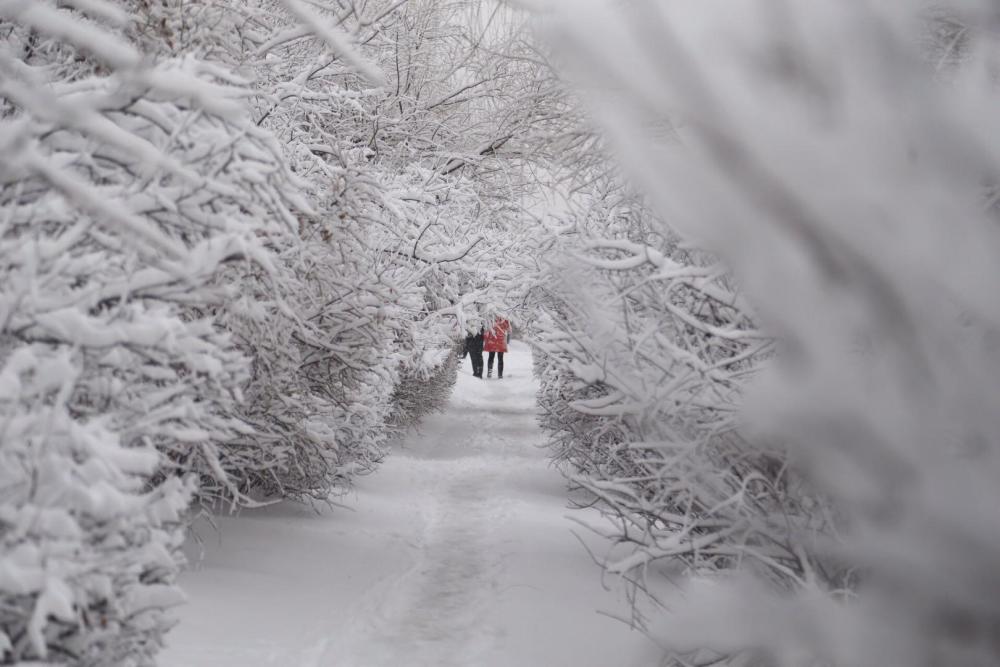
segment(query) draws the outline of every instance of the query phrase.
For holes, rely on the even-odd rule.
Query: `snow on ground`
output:
[[[343,501],[348,507],[318,512],[289,503],[219,519],[221,534],[205,526],[199,530],[203,543],[189,545],[194,564],[181,581],[191,601],[179,611],[180,625],[171,633],[160,663],[165,667],[235,666],[372,667],[626,667],[656,664],[654,648],[622,622],[597,612],[625,615],[628,609],[622,593],[603,589],[599,571],[573,534],[562,477],[549,466],[536,422],[530,348],[515,340],[506,359],[505,379],[473,379],[466,360],[447,412],[427,418],[419,432],[400,444],[376,474],[358,480],[356,492]]]

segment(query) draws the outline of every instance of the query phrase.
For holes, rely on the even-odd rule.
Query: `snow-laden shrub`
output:
[[[739,278],[763,328],[779,337],[775,355],[739,405],[754,454],[782,450],[790,474],[804,475],[817,492],[801,494],[800,514],[808,523],[790,522],[788,544],[803,564],[775,583],[752,557],[738,563],[737,574],[695,578],[656,629],[676,664],[863,665],[986,665],[998,662],[1000,530],[1000,423],[995,404],[1000,393],[999,314],[993,286],[1000,280],[995,204],[1000,161],[998,149],[996,13],[988,3],[958,2],[945,30],[921,3],[816,1],[780,5],[752,0],[740,2],[637,2],[627,11],[572,7],[558,36],[579,78],[601,92],[591,98],[628,167],[668,224],[718,253]],[[829,576],[830,561],[854,574],[848,583]]]
[[[572,233],[565,228],[558,244],[567,258],[552,260],[552,269],[536,292],[541,316],[535,320],[541,423],[549,432],[554,459],[568,463],[570,479],[590,494],[609,521],[592,526],[612,542],[603,566],[645,587],[644,573],[656,562],[682,562],[691,572],[713,572],[750,559],[777,582],[814,566],[801,560],[792,541],[798,527],[808,524],[813,531],[829,528],[801,507],[812,495],[785,465],[783,452],[750,448],[735,419],[745,385],[772,350],[772,341],[755,328],[754,320],[726,271],[710,258],[684,248],[650,230],[655,221],[638,199],[623,200],[618,196],[594,198],[577,215]],[[839,581],[843,573],[832,567],[828,576]]]
[[[152,63],[120,36],[128,18],[106,3],[82,3],[90,16],[46,2],[0,2],[0,219],[0,351],[3,433],[0,437],[0,643],[4,662],[33,659],[85,665],[150,664],[169,621],[162,612],[180,597],[173,585],[181,516],[198,480],[202,496],[235,495],[228,443],[250,430],[237,411],[249,363],[217,321],[218,312],[238,294],[236,283],[246,272],[270,270],[266,244],[291,234],[295,221],[289,210],[293,189],[273,142],[248,120],[241,81],[195,58]]]
[[[384,455],[391,392],[397,384],[401,358],[393,348],[394,328],[403,326],[399,295],[388,281],[370,278],[375,259],[368,249],[347,236],[341,242],[295,241],[280,252],[276,279],[245,282],[245,294],[258,289],[262,300],[270,289],[274,301],[230,308],[224,321],[235,332],[239,345],[252,353],[252,370],[241,413],[254,432],[233,445],[247,460],[232,473],[241,488],[286,497],[323,499],[347,486],[353,473],[372,469]]]
[[[204,495],[234,494],[228,474],[235,464],[219,446],[250,430],[236,412],[247,377],[247,359],[217,324],[218,312],[231,301],[246,273],[273,272],[267,246],[290,236],[297,222],[291,212],[295,190],[275,143],[248,119],[239,82],[215,67],[190,59],[141,67],[142,56],[121,39],[70,12],[46,10],[44,2],[12,17],[10,49],[5,52],[6,85],[3,92],[13,111],[4,127],[11,159],[3,179],[3,205],[9,216],[7,241],[15,279],[5,283],[17,308],[8,326],[19,339],[79,347],[86,369],[73,403],[81,416],[118,415],[125,443],[150,442],[166,454],[170,473],[200,475]],[[37,54],[22,61],[13,56],[28,43],[45,39],[45,30],[72,30],[81,32],[63,40],[47,39],[62,49],[98,54],[92,60],[113,70],[108,76],[92,75],[86,58],[78,78],[44,82],[48,70]]]
[[[399,435],[414,427],[428,414],[441,411],[446,407],[457,379],[460,351],[456,321],[464,319],[466,314],[460,302],[456,307],[457,282],[455,273],[443,268],[438,263],[430,263],[420,274],[420,281],[414,294],[412,305],[416,306],[418,297],[422,302],[423,318],[405,327],[398,327],[393,343],[399,362],[399,380],[392,393],[387,424]]]
[[[392,410],[389,416],[389,424],[401,431],[414,426],[427,414],[442,411],[449,400],[457,378],[459,359],[453,348],[424,351],[422,362],[419,366],[405,369],[392,395]]]
[[[161,456],[151,445],[123,446],[119,425],[109,418],[80,419],[71,406],[71,396],[80,390],[81,364],[72,350],[43,343],[6,348],[0,375],[0,408],[5,419],[0,435],[0,654],[4,665],[43,659],[48,663],[98,667],[105,665],[148,665],[159,648],[163,633],[171,624],[164,611],[184,599],[173,583],[180,563],[181,523],[193,489],[190,478],[167,477],[154,484],[149,482],[161,464]]]
[[[357,102],[341,83],[322,91],[330,79],[303,82],[316,90],[305,105],[287,92],[296,76],[313,67],[328,45],[311,35],[324,29],[322,23],[297,3],[147,3],[140,0],[120,3],[134,19],[123,24],[120,32],[136,41],[150,57],[168,62],[171,56],[211,58],[255,77],[252,82],[238,81],[218,69],[213,73],[248,87],[242,93],[254,103],[256,118],[234,129],[247,135],[242,140],[218,142],[208,132],[189,145],[216,147],[214,154],[206,150],[201,164],[231,188],[224,195],[202,200],[222,212],[222,205],[242,204],[241,213],[255,219],[258,252],[254,262],[229,263],[219,281],[239,287],[239,294],[220,292],[214,304],[195,310],[205,326],[230,333],[226,343],[233,358],[246,357],[250,372],[223,383],[236,399],[219,411],[228,421],[228,432],[213,431],[211,474],[203,479],[201,497],[243,503],[252,495],[323,498],[346,485],[355,469],[371,469],[383,455],[382,446],[388,434],[387,416],[402,357],[394,348],[394,341],[412,320],[419,294],[396,287],[401,276],[387,267],[374,230],[395,223],[392,197],[378,176],[351,152],[349,142],[335,132],[338,117],[356,114]],[[282,57],[260,60],[249,51],[290,30],[298,34]],[[170,459],[191,466],[191,453],[179,453]],[[293,180],[285,163],[305,177]],[[274,142],[269,130],[285,139]]]
[[[202,497],[244,503],[252,496],[325,498],[346,486],[355,469],[371,469],[382,456],[389,402],[399,363],[390,346],[399,323],[399,293],[379,265],[379,257],[369,239],[386,188],[341,148],[345,141],[322,121],[357,107],[340,82],[321,90],[329,81],[294,80],[314,67],[329,45],[315,35],[341,34],[327,20],[296,2],[149,3],[142,0],[122,0],[132,19],[122,30],[154,60],[179,56],[211,60],[240,71],[253,118],[243,129],[247,138],[237,143],[237,153],[258,150],[256,169],[247,171],[245,158],[232,162],[248,179],[232,183],[234,196],[268,201],[274,210],[247,209],[259,222],[262,253],[257,262],[228,266],[222,279],[240,289],[209,312],[232,337],[233,347],[250,361],[248,375],[231,384],[241,396],[228,413],[237,426],[218,447],[217,471],[226,484],[203,485]],[[263,47],[262,55],[287,39],[293,43],[280,57],[259,58],[253,51]],[[315,88],[304,103],[291,89]]]

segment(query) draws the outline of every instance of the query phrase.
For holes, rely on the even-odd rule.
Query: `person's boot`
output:
[[[493,371],[492,368],[489,368],[487,371],[487,378],[493,377],[492,376]]]

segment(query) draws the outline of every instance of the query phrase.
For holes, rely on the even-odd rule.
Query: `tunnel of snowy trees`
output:
[[[359,474],[376,474],[391,442],[449,400],[464,335],[505,316],[533,347],[539,420],[575,497],[600,510],[595,572],[624,579],[637,603],[633,623],[662,646],[662,665],[978,666],[1000,664],[1000,113],[1000,13],[987,0],[889,1],[649,0],[508,3],[481,0],[0,0],[0,665],[154,665],[180,594],[181,547],[192,518],[284,500],[334,501]],[[667,580],[683,589],[682,603],[657,604]]]

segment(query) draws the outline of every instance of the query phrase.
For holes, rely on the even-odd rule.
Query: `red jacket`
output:
[[[484,337],[483,350],[486,352],[507,352],[507,334],[510,330],[510,323],[506,320],[499,318],[493,328],[485,333]]]

